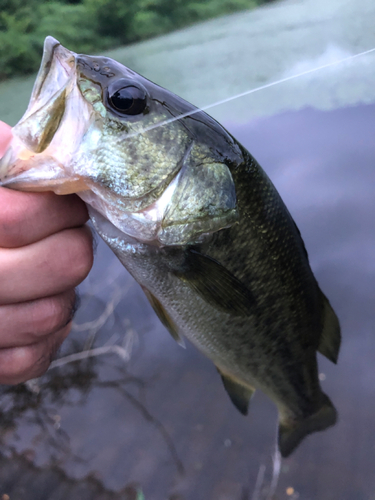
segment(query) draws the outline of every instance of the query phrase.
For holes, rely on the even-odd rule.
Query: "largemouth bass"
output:
[[[313,275],[299,230],[270,180],[252,156],[216,121],[187,102],[110,58],[74,54],[49,36],[45,43],[43,59],[26,113],[13,130],[13,141],[0,163],[0,178],[3,186],[26,191],[53,191],[58,194],[77,193],[88,205],[91,219],[97,231],[140,285],[160,319],[178,343],[188,339],[216,365],[230,398],[239,411],[246,415],[250,399],[257,387],[262,390],[277,404],[279,414],[279,448],[283,456],[288,456],[305,436],[333,425],[337,418],[336,410],[320,387],[317,368],[317,350],[336,364],[340,343],[340,328],[335,314]]]

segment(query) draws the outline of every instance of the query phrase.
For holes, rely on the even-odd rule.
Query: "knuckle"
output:
[[[72,230],[75,232],[74,237],[74,242],[71,246],[67,263],[72,282],[75,285],[79,284],[88,274],[93,264],[93,239],[91,231],[88,227],[84,226],[83,228]]]
[[[44,341],[43,343],[26,346],[7,349],[0,351],[1,366],[0,375],[0,382],[12,385],[18,384],[24,382],[29,379],[42,375],[48,368],[50,362],[43,352],[46,344]]]
[[[23,204],[18,201],[20,197],[18,193],[10,191],[6,189],[1,189],[0,194],[0,201],[2,208],[0,215],[0,223],[2,224],[19,223],[23,219],[24,215],[24,208]]]
[[[39,337],[52,333],[66,326],[71,320],[74,314],[75,310],[76,295],[74,289],[73,289],[58,295],[39,300],[33,312],[32,320],[34,336]]]
[[[83,225],[88,219],[88,213],[86,205],[77,195],[74,194],[61,197],[65,202],[68,208],[67,212],[69,213],[71,221],[76,225]],[[73,221],[72,219],[73,216]]]
[[[41,342],[26,346],[0,350],[0,383],[11,385],[15,385],[26,381],[33,378],[39,377],[46,372],[57,350],[69,332],[71,327],[69,325],[58,332],[52,334]]]
[[[16,247],[23,244],[23,233],[22,229],[25,217],[25,213],[24,208],[21,204],[1,203],[2,209],[0,215],[0,246],[5,247]]]

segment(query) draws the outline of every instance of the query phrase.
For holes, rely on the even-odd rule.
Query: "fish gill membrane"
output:
[[[53,191],[57,194],[77,193],[87,204],[94,227],[142,288],[159,318],[175,340],[183,345],[185,336],[216,365],[229,397],[241,413],[247,414],[250,399],[258,387],[277,404],[279,414],[279,448],[282,456],[287,457],[307,435],[334,425],[337,419],[336,409],[320,388],[316,356],[317,350],[336,364],[340,345],[340,327],[336,316],[313,276],[299,231],[272,183],[253,157],[215,120],[182,99],[111,59],[76,54],[66,49],[54,38],[46,37],[42,62],[26,112],[13,131],[13,140],[0,162],[0,181],[2,186],[24,191]]]

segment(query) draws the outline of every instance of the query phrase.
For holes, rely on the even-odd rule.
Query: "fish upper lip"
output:
[[[50,36],[45,39],[44,45],[42,62],[35,82],[28,108],[21,121],[23,121],[46,103],[44,102],[60,89],[65,86],[74,75],[76,71],[76,54],[62,46],[59,41]],[[48,85],[48,92],[45,92],[46,85]],[[45,98],[43,101],[43,94],[45,94]]]
[[[32,93],[31,100],[33,101],[37,100],[41,93],[44,84],[49,74],[51,67],[54,55],[55,49],[61,44],[54,37],[48,36],[45,40],[43,50],[43,55],[41,64]]]
[[[45,40],[44,45],[44,52],[41,67],[43,69],[52,63],[54,57],[59,61],[68,76],[72,69],[72,65],[71,63],[76,61],[77,57],[76,53],[65,48],[59,41],[49,35]]]
[[[68,63],[73,62],[76,64],[76,57],[74,53],[70,53],[72,54],[69,58],[67,57],[62,57],[62,53],[57,50],[56,52],[55,50],[54,56],[59,62],[61,66],[65,71],[65,72],[68,78],[69,77],[71,72],[72,72],[72,65]],[[61,44],[56,48],[62,47]],[[68,50],[66,49],[64,48],[64,50]]]

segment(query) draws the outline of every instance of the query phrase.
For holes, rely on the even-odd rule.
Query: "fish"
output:
[[[334,425],[337,420],[337,411],[327,395],[321,389],[318,376],[317,351],[336,364],[341,340],[339,320],[314,277],[300,232],[272,182],[251,154],[214,119],[188,102],[108,57],[77,54],[67,49],[51,36],[46,38],[41,65],[26,112],[13,130],[13,140],[0,162],[1,186],[26,191],[53,191],[60,195],[75,193],[87,204],[91,221],[98,233],[141,287],[158,317],[174,339],[183,346],[186,338],[214,363],[231,401],[246,416],[253,393],[259,389],[269,396],[279,409],[278,446],[282,457],[288,457],[306,436]]]

